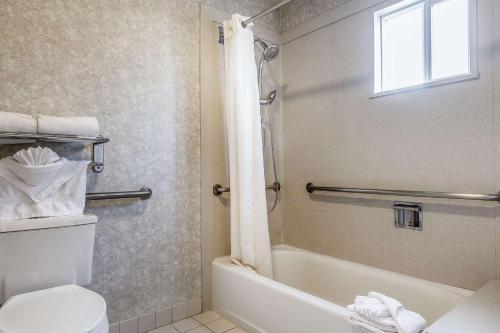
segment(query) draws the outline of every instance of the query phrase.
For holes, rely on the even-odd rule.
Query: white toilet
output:
[[[91,280],[95,227],[98,217],[91,215],[70,216],[28,220],[5,223],[0,222],[0,305],[0,333],[107,333],[109,329],[105,301],[101,295],[79,286],[89,284]]]

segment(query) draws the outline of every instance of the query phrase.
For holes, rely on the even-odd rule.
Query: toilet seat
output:
[[[102,296],[94,292],[75,285],[62,286],[18,295],[11,297],[0,309],[0,333],[107,333],[109,328],[106,312],[106,303]]]

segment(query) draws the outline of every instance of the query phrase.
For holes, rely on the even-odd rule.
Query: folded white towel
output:
[[[61,158],[55,152],[48,148],[44,147],[29,147],[31,148],[21,150],[16,153],[12,156],[14,160],[19,163],[25,165],[34,166],[49,165],[57,162],[61,160]]]
[[[379,300],[378,299],[364,296],[357,296],[355,300],[354,304],[347,306],[350,311],[358,313],[368,318],[373,317],[389,316],[391,315],[386,305]]]
[[[49,182],[59,171],[63,167],[64,163],[58,155],[49,148],[36,147],[38,148],[29,147],[31,148],[21,150],[11,157],[8,157],[1,160],[5,167],[20,178],[29,185],[36,186]]]
[[[356,313],[349,316],[348,321],[354,326],[363,328],[369,332],[378,333],[392,333],[399,332],[395,325],[395,322],[392,317],[381,317],[376,321],[371,320],[367,318]]]
[[[4,221],[51,216],[59,216],[77,214],[83,213],[85,206],[85,193],[86,187],[87,161],[65,161],[65,164],[49,184],[44,184],[37,186],[31,186],[19,179],[16,175],[12,173],[0,162],[0,221]]]
[[[349,319],[351,324],[362,327],[371,326],[383,332],[418,333],[425,329],[426,325],[426,320],[420,315],[414,312],[405,309],[401,303],[394,299],[376,292],[369,292],[368,297],[360,296],[356,297],[354,304],[348,306],[347,308],[354,313]],[[380,332],[375,330],[371,332]]]
[[[89,161],[69,161],[63,158],[60,161],[62,165],[56,172],[47,177],[44,181],[38,181],[36,186],[28,183],[16,173],[12,171],[11,160],[9,157],[0,160],[0,178],[2,178],[9,183],[19,191],[23,193],[31,199],[34,203],[38,203],[47,198],[56,194],[61,186],[82,173],[86,175],[86,169]],[[81,191],[85,194],[85,183],[84,185],[73,189],[74,193]],[[34,171],[32,177],[36,178],[38,175]]]
[[[51,134],[59,134],[68,135],[87,136],[94,137],[99,135],[99,124],[97,119],[93,117],[59,117],[43,115],[40,115],[37,120],[38,124],[38,133]]]
[[[0,132],[7,133],[36,133],[37,129],[37,124],[35,119],[31,115],[21,114],[22,113],[4,112],[0,111]]]

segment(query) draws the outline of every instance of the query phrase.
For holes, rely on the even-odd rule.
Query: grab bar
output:
[[[230,187],[223,187],[222,185],[218,184],[217,184],[213,186],[213,194],[216,196],[218,196],[224,193],[230,192]],[[275,192],[281,191],[280,190],[281,188],[281,184],[278,182],[276,182],[271,185],[267,185],[266,188],[266,190],[272,190]]]
[[[143,187],[138,191],[134,191],[112,192],[108,192],[86,193],[86,200],[90,201],[93,200],[105,200],[114,199],[135,198],[139,198],[143,200],[151,199],[152,194],[152,190],[147,187]]]
[[[312,183],[307,183],[306,188],[307,192],[312,193],[316,191],[336,192],[364,194],[387,195],[398,196],[421,197],[468,200],[489,201],[493,201],[500,202],[500,193],[494,194],[473,194],[457,193],[441,192],[419,191],[392,190],[378,189],[349,188],[335,187],[316,186]]]

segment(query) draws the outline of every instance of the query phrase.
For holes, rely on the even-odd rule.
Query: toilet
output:
[[[95,292],[82,287],[91,283],[93,249],[97,217],[92,215],[78,215],[72,216],[43,218],[10,222],[6,223],[0,222],[0,305],[0,333],[108,333],[109,327],[104,298]]]

